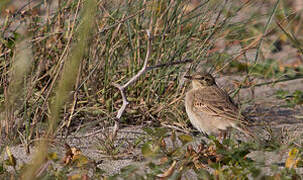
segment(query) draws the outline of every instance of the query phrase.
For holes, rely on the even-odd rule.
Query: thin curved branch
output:
[[[117,114],[113,131],[111,138],[111,140],[115,139],[116,136],[119,129],[119,121],[122,115],[126,108],[129,103],[127,100],[125,93],[125,88],[126,88],[131,84],[138,80],[138,78],[146,72],[147,67],[147,63],[150,56],[151,46],[151,35],[149,30],[146,30],[148,38],[148,45],[146,54],[143,66],[141,70],[126,83],[123,85],[122,86],[118,84],[113,83],[113,87],[114,86],[119,89],[122,97],[123,103]]]
[[[144,73],[153,69],[164,67],[172,66],[173,65],[185,63],[192,62],[192,59],[188,59],[172,62],[161,64],[160,64],[153,66],[147,67],[147,64],[150,57],[151,49],[151,39],[152,41],[151,35],[149,30],[147,30],[148,40],[148,45],[146,54],[145,58],[144,63],[140,71],[127,82],[123,85],[112,83],[112,85],[119,89],[121,94],[123,103],[119,110],[118,111],[116,116],[115,123],[113,130],[112,137],[111,135],[111,140],[113,140],[116,136],[119,129],[119,123],[120,119],[126,108],[129,103],[127,100],[125,92],[125,89],[130,85],[138,80],[140,76],[142,76]]]

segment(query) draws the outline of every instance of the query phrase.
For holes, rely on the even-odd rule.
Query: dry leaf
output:
[[[174,161],[168,170],[162,174],[158,174],[157,177],[161,178],[165,178],[171,176],[174,171],[176,165],[176,161]]]
[[[71,147],[67,144],[65,144],[66,154],[65,152],[65,157],[63,157],[63,163],[66,165],[70,164],[72,162],[76,162],[77,167],[80,167],[88,163],[89,162],[88,158],[83,155],[80,149],[78,149],[75,147]]]
[[[15,168],[16,164],[16,159],[11,152],[9,147],[7,145],[6,148],[6,152],[8,156],[9,160],[8,158],[7,165],[12,166]]]
[[[286,158],[285,167],[288,168],[295,168],[297,167],[297,163],[298,163],[297,157],[299,150],[296,148],[292,148],[289,153],[288,156],[287,160]]]

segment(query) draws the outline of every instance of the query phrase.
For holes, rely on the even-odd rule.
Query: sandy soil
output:
[[[274,86],[264,86],[255,88],[255,100],[247,105],[245,112],[252,115],[256,121],[265,124],[254,127],[258,132],[262,133],[262,137],[269,138],[269,134],[264,129],[265,126],[269,127],[274,130],[274,136],[279,136],[284,143],[293,140],[299,144],[301,140],[300,136],[303,128],[303,107],[299,107],[291,108],[283,106],[284,102],[276,99],[273,95],[277,89],[282,89],[292,91],[296,89],[303,90],[302,80],[295,80],[277,84]],[[91,129],[90,132],[73,134],[66,138],[58,137],[54,143],[52,143],[52,151],[57,152],[59,156],[63,157],[65,152],[64,147],[64,143],[68,143],[72,147],[76,147],[81,149],[82,153],[97,164],[97,167],[105,171],[108,176],[119,172],[120,169],[130,164],[140,166],[141,163],[146,163],[149,161],[141,157],[140,152],[140,148],[131,149],[126,141],[131,142],[143,136],[142,126],[134,126],[121,129],[121,130],[118,134],[118,139],[116,143],[121,145],[120,150],[122,152],[121,157],[117,156],[115,160],[109,156],[104,154],[101,152],[102,142],[105,138],[103,135],[105,130],[95,129]],[[269,164],[275,164],[282,165],[286,158],[288,149],[282,152],[253,152],[250,156],[256,160],[262,160]],[[35,151],[34,147],[31,148],[31,154],[27,155],[25,152],[25,148],[21,144],[10,148],[12,152],[18,161],[18,164],[22,164],[22,162],[28,162]],[[245,101],[251,97],[251,93],[249,89],[245,89],[240,92],[241,102]],[[227,80],[229,82],[240,78],[235,76],[217,79],[220,85]],[[269,168],[265,172],[270,173]]]

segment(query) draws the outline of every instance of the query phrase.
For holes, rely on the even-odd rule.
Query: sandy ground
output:
[[[119,133],[116,143],[121,145],[120,150],[122,153],[114,159],[107,155],[105,155],[101,152],[102,142],[105,138],[103,135],[105,130],[95,129],[91,129],[90,132],[73,134],[66,138],[58,137],[55,143],[52,143],[52,150],[58,153],[58,155],[62,158],[65,152],[64,143],[68,143],[72,147],[76,147],[81,149],[82,153],[97,164],[97,167],[105,171],[108,176],[119,172],[120,169],[128,165],[137,165],[139,168],[141,163],[145,164],[149,161],[141,157],[140,148],[133,149],[129,147],[127,142],[133,142],[140,137],[145,136],[142,130],[142,126],[134,126],[121,129]],[[245,112],[253,115],[256,121],[266,123],[267,126],[274,130],[274,136],[280,137],[283,142],[288,142],[294,140],[299,144],[301,139],[300,137],[303,127],[303,108],[299,106],[294,108],[285,107],[281,105],[283,102],[274,98],[273,94],[275,90],[282,89],[292,91],[296,89],[303,90],[302,84],[302,80],[295,80],[277,84],[274,86],[264,86],[255,88],[255,98],[253,102],[247,105]],[[275,164],[283,166],[288,153],[288,148],[284,152],[254,152],[249,155],[257,161],[263,161],[267,164]],[[18,165],[30,160],[35,151],[35,148],[31,148],[31,155],[26,155],[24,145],[18,145],[10,148],[12,152],[18,161]],[[251,98],[251,93],[249,89],[245,89],[240,92],[241,102]],[[229,82],[240,78],[235,76],[218,78],[219,85],[226,81],[227,78]],[[261,136],[268,138],[269,136],[262,126],[252,127],[262,134]],[[192,176],[193,174],[187,171],[187,176]],[[265,172],[270,173],[269,167]],[[297,169],[301,172],[303,170]]]

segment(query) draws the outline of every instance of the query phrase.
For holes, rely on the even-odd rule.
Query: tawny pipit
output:
[[[209,74],[198,73],[192,76],[184,76],[192,81],[192,89],[186,93],[185,102],[186,111],[193,126],[199,130],[199,131],[208,135],[212,134],[216,135],[220,133],[225,132],[230,128],[234,128],[239,130],[247,135],[253,136],[252,133],[245,126],[249,124],[249,120],[240,112],[238,108],[227,93],[227,92],[218,87],[216,83],[214,78]]]

